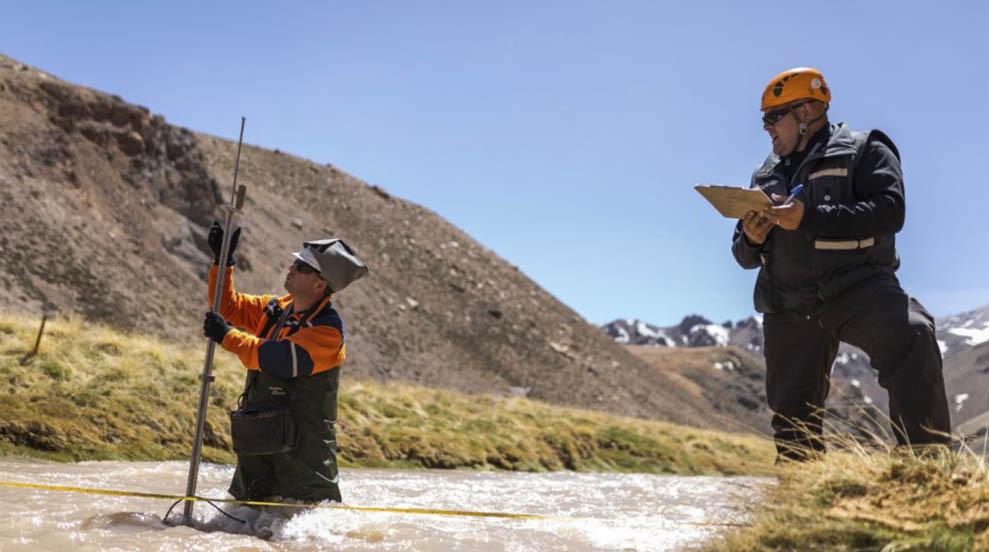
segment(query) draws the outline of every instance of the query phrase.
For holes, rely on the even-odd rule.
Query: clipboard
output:
[[[698,185],[694,188],[711,203],[724,217],[737,219],[741,219],[750,211],[760,211],[774,205],[770,198],[760,189],[750,189],[727,186]]]

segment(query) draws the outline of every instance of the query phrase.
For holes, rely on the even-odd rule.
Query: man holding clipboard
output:
[[[732,252],[743,269],[760,268],[754,295],[756,310],[764,314],[765,355],[767,367],[767,392],[779,459],[805,460],[826,449],[821,439],[823,411],[829,388],[829,376],[840,341],[864,349],[878,373],[879,383],[888,391],[892,429],[899,445],[945,444],[949,441],[950,424],[939,347],[935,337],[933,317],[901,288],[895,273],[899,265],[894,236],[904,224],[905,204],[899,154],[893,142],[881,131],[855,132],[843,124],[831,124],[826,116],[832,94],[819,70],[796,67],[772,78],[762,95],[763,126],[771,138],[773,151],[753,175],[750,193],[761,191],[767,199],[759,209],[746,210],[734,231]]]

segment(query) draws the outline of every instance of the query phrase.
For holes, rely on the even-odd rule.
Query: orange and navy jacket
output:
[[[328,296],[307,313],[293,313],[279,329],[272,323],[265,336],[258,335],[264,330],[275,306],[284,311],[292,304],[291,296],[253,295],[235,292],[233,281],[233,267],[227,267],[220,305],[220,314],[232,327],[220,344],[224,349],[237,355],[246,368],[281,378],[291,378],[320,373],[340,366],[345,358],[344,331],[342,320],[331,304]],[[212,305],[215,285],[218,274],[218,264],[213,264],[209,270],[208,304]]]

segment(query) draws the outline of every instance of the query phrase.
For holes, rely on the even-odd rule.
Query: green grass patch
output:
[[[400,384],[381,384],[347,379],[345,371],[340,393],[337,431],[341,466],[497,469],[533,471],[560,470],[637,472],[679,474],[769,474],[774,452],[770,442],[756,437],[715,432],[562,407],[519,398],[470,395]],[[23,365],[20,360],[36,338],[38,321],[0,315],[0,454],[25,455],[58,460],[168,460],[187,459],[191,450],[204,351],[173,346],[142,335],[127,335],[78,319],[49,320],[38,354]],[[210,462],[232,463],[228,415],[242,389],[245,372],[233,355],[217,349],[203,457]]]

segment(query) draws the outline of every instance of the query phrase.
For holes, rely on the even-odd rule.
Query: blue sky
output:
[[[770,147],[759,120],[758,99],[765,84],[777,71],[804,64],[822,69],[834,93],[830,116],[855,128],[883,128],[902,152],[907,194],[907,226],[898,236],[903,286],[940,316],[989,303],[989,226],[985,173],[978,164],[989,155],[989,79],[986,68],[988,7],[979,2],[452,2],[17,2],[0,0],[0,52],[68,79],[121,96],[194,130],[235,139],[241,114],[248,116],[246,141],[332,164],[439,213],[512,263],[594,323],[629,316],[667,325],[694,311],[719,321],[750,315],[754,272],[739,269],[728,252],[732,222],[719,217],[691,187],[698,182],[743,185]]]

